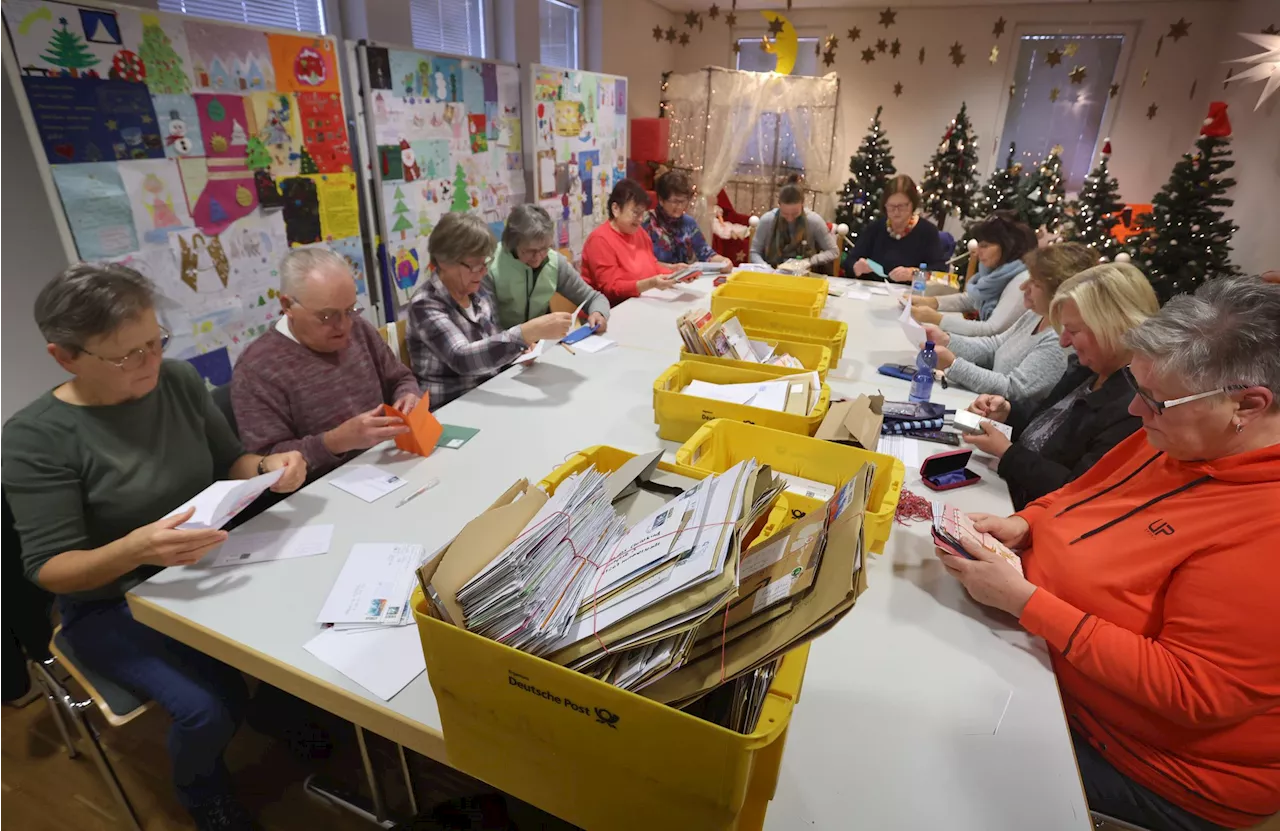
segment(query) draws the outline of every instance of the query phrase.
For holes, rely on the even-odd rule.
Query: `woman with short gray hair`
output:
[[[409,309],[407,339],[414,373],[429,396],[429,407],[434,410],[495,376],[541,339],[558,340],[568,332],[572,316],[567,312],[546,314],[505,328],[499,324],[493,293],[484,284],[496,243],[487,225],[476,215],[450,212],[441,219],[428,240],[431,276],[421,284],[412,297]]]
[[[553,296],[558,293],[575,307],[583,306],[589,324],[600,334],[606,330],[610,306],[605,296],[585,283],[570,261],[554,249],[555,227],[548,212],[538,205],[522,204],[513,209],[508,216],[501,243],[489,265],[489,271],[482,285],[495,296],[500,324],[505,327],[513,326],[548,313]]]
[[[161,358],[171,336],[155,317],[155,288],[147,278],[125,266],[80,264],[55,277],[38,295],[34,313],[51,357],[72,377],[15,414],[3,427],[3,485],[21,541],[21,558],[27,578],[58,596],[63,633],[85,665],[145,699],[157,701],[172,717],[169,744],[176,790],[199,828],[249,828],[248,816],[232,795],[222,755],[241,718],[247,690],[237,671],[134,621],[123,595],[164,567],[194,564],[228,538],[225,530],[184,530],[195,509],[172,513],[215,481],[279,472],[273,491],[292,492],[305,481],[306,465],[298,452],[262,456],[247,454],[190,363]]]
[[[1130,409],[1144,429],[1122,442],[1081,477],[1007,518],[972,514],[976,529],[1019,551],[1025,576],[979,545],[965,546],[972,560],[939,550],[939,557],[976,600],[1015,615],[1026,630],[1045,639],[1050,650],[1090,808],[1154,831],[1253,827],[1280,810],[1280,660],[1280,616],[1274,609],[1280,590],[1280,511],[1280,286],[1252,278],[1219,278],[1171,302],[1124,335],[1133,358],[1124,372],[1134,391]]]

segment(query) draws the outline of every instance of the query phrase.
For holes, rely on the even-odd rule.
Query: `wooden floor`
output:
[[[306,794],[302,783],[310,773],[368,796],[353,729],[349,725],[317,711],[299,717],[309,725],[319,725],[332,740],[330,754],[307,748],[315,732],[285,728],[285,735],[266,735],[245,724],[237,734],[226,756],[239,797],[266,831],[367,831],[375,826]],[[19,710],[5,705],[0,720],[0,827],[25,831],[116,831],[129,827],[88,754],[70,759],[43,698]],[[106,751],[147,831],[185,831],[194,827],[172,792],[165,740],[169,717],[155,708],[122,727],[102,730]],[[409,754],[420,811],[439,803],[493,791],[486,785],[426,758]],[[396,817],[409,818],[408,800],[393,743],[369,735],[370,749],[390,809]],[[561,831],[572,827],[508,798],[508,810],[520,831]],[[309,709],[295,701],[285,703],[292,715]]]

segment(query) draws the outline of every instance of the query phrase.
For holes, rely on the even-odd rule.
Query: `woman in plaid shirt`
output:
[[[572,319],[569,313],[551,313],[503,330],[498,324],[494,298],[481,285],[497,243],[487,225],[473,214],[451,213],[445,215],[434,229],[428,241],[431,275],[415,292],[409,309],[407,338],[413,370],[433,410],[466,393],[500,372],[541,339],[558,339],[567,334]]]

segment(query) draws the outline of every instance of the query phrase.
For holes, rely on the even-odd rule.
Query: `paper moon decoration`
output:
[[[777,57],[777,63],[774,71],[779,74],[788,75],[793,71],[795,65],[798,46],[797,32],[786,17],[771,11],[760,11],[761,15],[769,22],[777,20],[783,24],[782,29],[777,35],[773,42],[773,48],[768,51],[773,51]]]

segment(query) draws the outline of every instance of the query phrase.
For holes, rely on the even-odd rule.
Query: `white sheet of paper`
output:
[[[195,511],[190,520],[177,527],[190,530],[219,529],[278,481],[285,471],[281,468],[246,480],[221,480],[214,483],[172,512],[168,516],[178,515],[194,505]]]
[[[390,700],[425,670],[425,659],[417,626],[394,627],[382,627],[375,631],[327,629],[303,645],[305,650],[384,701]]]
[[[606,337],[599,335],[592,335],[573,345],[574,350],[590,353],[598,353],[616,345],[616,342]]]
[[[543,354],[547,341],[541,339],[533,347],[519,356],[513,363],[515,365],[524,364],[537,359]]]
[[[904,334],[914,347],[918,349],[924,344],[926,337],[924,327],[911,316],[911,305],[904,306],[903,311],[899,318],[899,324]]]
[[[872,295],[884,296],[888,296],[892,293],[888,287],[883,285],[873,285],[864,287],[868,293]]]
[[[332,485],[367,502],[371,503],[405,485],[407,481],[393,474],[387,473],[369,465],[350,465],[345,468],[340,476],[330,481]]]
[[[323,554],[329,550],[334,529],[334,525],[319,525],[256,533],[232,533],[227,541],[204,558],[203,564],[212,567],[221,567],[295,558]]]
[[[377,544],[354,544],[316,620],[320,623],[372,624],[397,625],[404,616],[405,607],[416,579],[414,571],[426,558],[425,549],[420,545],[387,543]]]
[[[882,435],[877,448],[877,452],[893,456],[903,461],[905,468],[913,473],[918,471],[923,461],[929,454],[922,452],[921,441],[913,438],[896,435]]]
[[[719,401],[738,404],[747,404],[755,397],[756,391],[752,385],[719,385],[695,379],[693,380],[680,391],[684,394]]]
[[[678,289],[674,288],[662,289],[654,288],[642,292],[640,296],[650,298],[666,301],[676,301],[681,299],[684,293]]]
[[[845,294],[846,298],[864,301],[868,301],[871,299],[872,295],[871,291],[865,287],[856,287]]]

